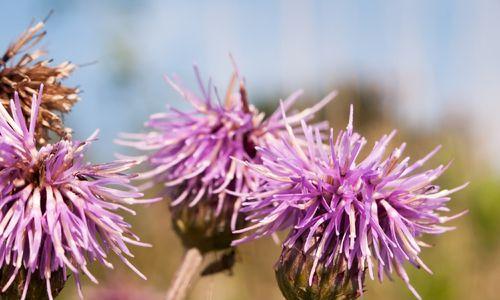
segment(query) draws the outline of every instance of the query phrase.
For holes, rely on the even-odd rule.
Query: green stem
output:
[[[177,271],[174,277],[166,296],[166,300],[184,300],[187,296],[189,287],[196,281],[199,276],[202,265],[203,260],[203,256],[200,251],[196,248],[192,248],[187,250],[184,257],[181,265]]]

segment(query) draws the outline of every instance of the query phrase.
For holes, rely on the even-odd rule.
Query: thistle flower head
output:
[[[42,98],[42,88],[37,96],[33,95],[29,125],[25,122],[20,101],[17,93],[10,103],[11,115],[0,105],[0,270],[11,269],[10,274],[1,274],[10,279],[1,288],[4,293],[20,275],[25,276],[22,292],[18,297],[24,299],[31,281],[45,280],[48,296],[52,299],[51,279],[62,272],[65,282],[68,271],[71,271],[76,281],[80,295],[80,275],[84,274],[93,281],[98,282],[88,269],[88,264],[92,261],[97,261],[106,266],[112,268],[111,263],[107,259],[109,253],[113,252],[127,265],[143,277],[141,273],[127,260],[126,256],[132,256],[127,244],[146,246],[130,230],[130,226],[116,211],[122,209],[134,213],[123,205],[156,200],[138,200],[142,195],[129,182],[132,176],[121,173],[134,165],[131,161],[119,161],[103,164],[88,164],[84,162],[84,151],[95,138],[95,134],[83,143],[64,140],[38,148],[35,141],[36,121]]]
[[[384,154],[395,132],[384,136],[376,143],[366,157],[360,158],[361,151],[366,142],[365,138],[353,131],[351,106],[350,120],[346,130],[340,131],[335,138],[332,129],[326,146],[323,142],[320,130],[314,130],[303,121],[302,125],[305,141],[296,138],[292,132],[279,143],[257,148],[263,163],[244,162],[264,183],[246,198],[240,211],[247,215],[247,220],[253,224],[237,232],[252,231],[250,235],[238,240],[235,244],[272,234],[280,230],[290,229],[289,234],[283,243],[284,250],[292,248],[301,249],[311,260],[308,279],[310,287],[320,280],[318,269],[323,270],[327,267],[336,268],[336,262],[344,264],[349,272],[359,277],[357,286],[362,290],[365,269],[373,280],[376,271],[380,281],[394,271],[402,278],[413,293],[417,296],[402,265],[407,262],[431,272],[420,258],[421,248],[427,245],[419,239],[424,234],[440,234],[453,228],[441,225],[462,214],[448,217],[441,214],[448,211],[446,204],[450,200],[449,195],[466,185],[448,191],[432,184],[448,167],[441,165],[436,168],[421,172],[416,171],[436,153],[439,147],[422,159],[410,164],[408,158],[401,159],[405,143],[388,154]]]
[[[14,97],[14,92],[18,92],[23,116],[28,119],[30,115],[31,95],[35,93],[42,83],[45,87],[45,91],[42,97],[35,135],[37,141],[41,146],[49,141],[49,132],[52,131],[62,138],[72,131],[64,126],[62,119],[62,114],[70,111],[71,107],[78,101],[79,88],[64,86],[61,81],[70,76],[76,66],[68,61],[55,66],[50,65],[51,61],[39,59],[47,53],[40,49],[34,49],[46,34],[43,22],[39,22],[27,30],[14,42],[8,48],[0,60],[0,100],[4,107],[8,110],[9,100]]]
[[[183,87],[179,82],[166,78],[170,84],[194,109],[190,112],[183,112],[171,107],[168,112],[152,115],[146,126],[152,129],[148,134],[124,134],[120,144],[131,146],[144,151],[153,151],[151,155],[143,157],[151,166],[151,170],[140,175],[139,178],[149,180],[145,187],[149,187],[157,183],[164,184],[166,193],[172,198],[171,205],[174,218],[174,228],[183,235],[190,230],[196,236],[194,245],[187,245],[205,249],[197,241],[202,239],[212,243],[218,234],[224,238],[215,248],[228,248],[233,237],[230,226],[234,227],[238,221],[237,216],[239,201],[233,194],[247,193],[257,187],[258,182],[254,175],[246,172],[246,167],[230,158],[249,161],[258,161],[255,146],[264,144],[280,135],[284,128],[280,112],[275,113],[264,121],[264,115],[248,102],[246,88],[235,71],[225,97],[221,99],[209,80],[207,87],[202,83],[198,70],[194,68],[201,92],[199,96]],[[302,117],[308,119],[335,95],[332,94],[313,107],[298,113],[290,118],[289,124],[297,124]],[[284,105],[285,109],[291,106],[301,92],[297,92],[288,98]]]

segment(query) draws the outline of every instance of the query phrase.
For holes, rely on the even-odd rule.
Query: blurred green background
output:
[[[424,299],[498,299],[497,285],[500,280],[500,162],[498,158],[500,123],[499,113],[500,81],[500,4],[492,1],[424,1],[402,4],[397,1],[362,1],[358,3],[335,1],[132,1],[32,1],[4,1],[0,21],[0,44],[4,47],[25,28],[33,17],[42,19],[50,9],[56,9],[48,24],[46,47],[57,62],[70,58],[79,65],[97,60],[97,64],[79,69],[69,81],[83,88],[82,100],[67,117],[67,124],[75,129],[77,138],[86,138],[96,127],[101,128],[101,137],[90,154],[94,161],[112,160],[114,152],[125,152],[111,142],[120,131],[137,132],[148,115],[164,109],[165,103],[184,108],[181,99],[163,83],[162,74],[178,73],[189,86],[195,86],[190,66],[193,61],[198,61],[204,76],[213,75],[218,87],[223,91],[232,71],[227,54],[231,50],[247,80],[250,100],[266,112],[274,111],[279,100],[300,87],[307,91],[297,106],[304,107],[313,103],[333,89],[339,89],[339,97],[317,116],[328,120],[337,129],[346,126],[349,103],[355,104],[355,127],[372,142],[395,127],[399,132],[393,145],[408,141],[407,153],[416,160],[439,144],[444,145],[439,154],[428,163],[428,167],[453,160],[452,166],[436,183],[451,188],[470,180],[470,186],[453,196],[450,206],[454,213],[468,208],[469,213],[451,224],[458,229],[438,237],[423,238],[434,247],[423,250],[422,257],[435,273],[431,275],[409,266],[411,281]],[[171,230],[167,202],[136,208],[138,216],[126,216],[144,241],[152,243],[154,248],[135,248],[133,262],[149,279],[144,282],[115,259],[115,271],[93,266],[100,285],[84,281],[84,294],[87,299],[162,299],[183,254],[182,246]],[[282,299],[274,279],[273,266],[281,250],[270,240],[264,239],[239,248],[233,274],[221,274],[200,279],[189,299]],[[368,281],[366,299],[414,299],[400,279],[381,283]],[[74,283],[70,280],[59,299],[76,299]]]

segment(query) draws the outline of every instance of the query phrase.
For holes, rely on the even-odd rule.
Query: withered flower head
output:
[[[37,123],[37,130],[35,134],[38,143],[42,145],[48,142],[50,130],[62,137],[70,133],[69,129],[65,128],[62,119],[62,114],[69,112],[71,108],[79,99],[79,88],[62,85],[62,81],[72,73],[76,66],[67,61],[52,67],[50,59],[41,59],[47,52],[36,47],[45,36],[44,22],[39,22],[20,35],[18,39],[10,45],[0,60],[0,100],[4,107],[8,110],[9,100],[13,98],[15,92],[18,92],[24,117],[28,120],[30,115],[31,97],[38,89],[41,84],[45,86]]]

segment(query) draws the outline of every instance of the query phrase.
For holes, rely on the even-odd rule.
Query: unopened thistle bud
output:
[[[26,31],[15,41],[10,45],[5,53],[0,59],[0,101],[7,110],[9,106],[9,100],[13,98],[15,92],[18,92],[23,116],[28,120],[30,116],[31,95],[36,92],[42,83],[45,87],[40,106],[40,110],[37,120],[37,126],[35,137],[39,146],[49,142],[49,131],[63,137],[70,133],[70,129],[64,127],[61,114],[69,112],[71,108],[78,100],[79,88],[63,85],[62,81],[71,75],[76,66],[69,62],[63,62],[58,65],[51,65],[51,60],[40,58],[46,54],[43,50],[36,48],[46,34],[43,22],[39,22]]]
[[[150,155],[142,157],[153,169],[140,175],[140,179],[150,180],[145,187],[161,184],[165,187],[164,193],[171,198],[170,202],[173,226],[187,248],[195,247],[204,252],[229,248],[235,237],[231,230],[242,226],[243,217],[238,212],[241,200],[239,195],[246,194],[258,188],[259,182],[255,176],[247,171],[247,167],[238,163],[235,159],[256,162],[261,160],[255,148],[281,136],[284,131],[284,123],[279,112],[275,113],[267,119],[254,106],[249,103],[246,88],[235,71],[225,96],[222,100],[209,82],[206,87],[200,79],[199,72],[195,70],[201,92],[200,96],[185,88],[179,82],[166,78],[170,85],[195,109],[190,112],[184,112],[171,108],[169,112],[152,115],[146,126],[153,130],[145,134],[124,134],[118,143],[145,151],[154,151]],[[308,119],[331,99],[332,95],[313,107],[293,115],[289,123],[296,126],[301,118]],[[284,103],[287,108],[296,100],[300,93],[295,93]]]
[[[345,131],[340,131],[335,138],[331,129],[328,144],[323,144],[321,133],[302,122],[304,140],[297,138],[291,129],[281,143],[259,148],[258,153],[261,157],[261,163],[244,162],[264,183],[243,201],[241,211],[252,225],[236,233],[252,231],[251,235],[236,241],[234,245],[287,229],[291,230],[282,245],[283,251],[277,266],[277,276],[284,295],[289,299],[331,299],[324,295],[353,298],[362,293],[365,272],[372,280],[376,275],[381,282],[384,276],[396,272],[403,280],[414,295],[419,298],[403,266],[407,262],[431,272],[420,258],[421,247],[428,245],[419,239],[423,234],[441,234],[454,228],[442,225],[464,213],[443,217],[442,212],[448,212],[446,205],[450,199],[449,195],[465,187],[465,185],[449,190],[431,184],[448,168],[442,165],[420,173],[416,172],[439,148],[415,163],[409,165],[409,158],[401,158],[405,143],[385,157],[384,153],[395,132],[382,137],[364,159],[359,159],[361,151],[366,142],[365,138],[353,131],[351,106],[350,121]],[[338,291],[332,284],[340,280],[342,289]],[[306,292],[307,298],[299,296]]]
[[[51,299],[61,290],[70,273],[74,278],[81,298],[80,279],[82,275],[97,283],[97,279],[89,272],[89,264],[95,260],[109,268],[114,267],[108,260],[109,253],[114,253],[128,266],[142,277],[145,277],[125,258],[132,255],[127,245],[150,246],[140,242],[139,238],[131,232],[129,224],[115,211],[122,210],[135,213],[124,205],[153,202],[158,199],[138,200],[142,195],[129,182],[133,176],[123,173],[136,163],[129,161],[118,161],[102,164],[89,164],[84,161],[84,152],[96,135],[83,142],[72,141],[67,139],[40,147],[36,145],[35,137],[37,117],[42,99],[42,88],[37,96],[33,95],[29,124],[25,121],[20,100],[17,93],[10,102],[11,115],[0,104],[0,283],[0,298],[15,299]]]

